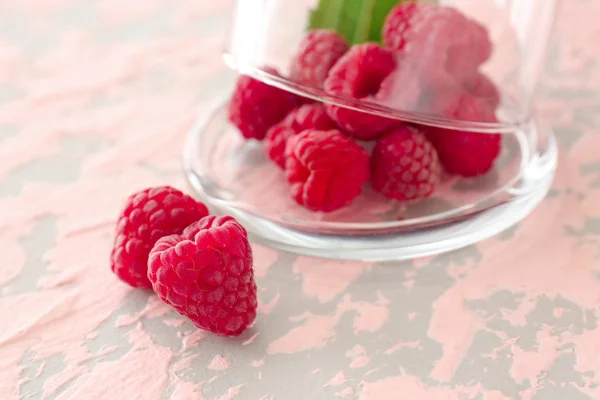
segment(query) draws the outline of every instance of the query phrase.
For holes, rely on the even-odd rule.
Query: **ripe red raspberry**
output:
[[[297,203],[311,210],[329,212],[350,204],[360,193],[369,176],[369,157],[365,150],[350,138],[336,130],[323,131],[315,130],[307,130],[288,139],[286,150],[286,177],[291,187],[291,195]]]
[[[264,140],[265,152],[266,156],[283,170],[285,167],[285,154],[286,144],[289,138],[295,135],[295,131],[284,123],[279,123],[270,128]]]
[[[134,287],[150,288],[151,284],[147,276],[147,266],[149,253],[156,241],[164,236],[181,233],[187,226],[205,216],[209,213],[205,205],[184,194],[180,191],[171,187],[163,186],[143,190],[133,194],[127,199],[125,206],[120,215],[116,229],[116,234],[111,255],[111,269],[121,280]]]
[[[283,121],[269,129],[265,138],[265,150],[267,157],[283,169],[285,168],[285,149],[287,141],[290,137],[303,131],[308,129],[325,130],[335,129],[336,125],[328,116],[322,104],[317,103],[303,105],[289,113]]]
[[[240,334],[255,320],[257,305],[257,290],[253,274],[253,259],[252,252],[245,229],[232,217],[227,216],[223,217],[208,216],[191,225],[180,235],[171,235],[158,241],[151,252],[148,269],[148,276],[159,298],[173,307],[179,313],[187,317],[199,328],[224,336],[235,336]]]
[[[336,129],[336,123],[329,117],[322,104],[318,103],[312,103],[303,105],[289,113],[284,120],[283,123],[292,128],[297,134],[308,129],[325,130]]]
[[[501,150],[502,135],[498,134],[471,132],[429,127],[425,128],[428,136],[437,151],[441,164],[448,173],[469,177],[481,175],[489,171],[492,167]],[[497,120],[494,114],[494,110],[477,99],[471,96],[464,96],[458,108],[453,117],[460,120],[483,122],[496,122]]]
[[[300,44],[297,53],[292,61],[290,75],[292,79],[300,83],[319,88],[321,88],[331,67],[335,64],[335,62],[347,52],[349,48],[347,41],[340,35],[334,31],[325,29],[310,31]]]
[[[467,17],[456,9],[437,5],[430,3],[420,3],[406,2],[400,4],[389,13],[384,24],[383,32],[384,42],[387,47],[401,52],[405,58],[420,62],[420,70],[430,74],[435,74],[440,65],[452,75],[462,79],[471,75],[476,71],[478,67],[490,57],[492,50],[492,45],[486,28],[479,23]]]
[[[293,109],[300,103],[300,98],[293,94],[262,82],[248,76],[241,75],[238,79],[236,86],[228,107],[228,118],[239,130],[244,137],[248,139],[254,138],[261,141],[270,127],[279,122]],[[265,71],[277,74],[275,70],[268,68],[264,68]]]
[[[366,43],[354,46],[332,67],[324,84],[324,88],[327,93],[352,100],[364,100],[372,102],[381,101],[380,87],[382,83],[396,68],[396,61],[393,53],[374,43]],[[348,134],[360,140],[374,140],[384,131],[398,124],[398,121],[333,105],[327,104],[326,109],[330,117]],[[389,91],[385,91],[386,96]]]
[[[371,157],[371,182],[374,189],[390,198],[403,201],[407,201],[429,197],[434,191],[436,185],[440,180],[441,168],[436,151],[423,133],[419,132],[415,127],[403,126],[384,135],[377,141]]]

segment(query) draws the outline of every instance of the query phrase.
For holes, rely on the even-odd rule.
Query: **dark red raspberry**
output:
[[[401,52],[404,57],[419,62],[422,73],[435,74],[440,65],[454,76],[462,79],[471,75],[476,71],[478,67],[490,57],[492,50],[492,45],[486,28],[479,23],[467,17],[456,9],[437,5],[430,3],[421,3],[405,2],[400,4],[389,13],[384,25],[383,32],[384,42],[387,47]]]
[[[242,75],[238,79],[236,86],[228,107],[228,115],[229,119],[239,130],[245,138],[261,140],[265,137],[267,131],[270,127],[279,122],[293,109],[301,102],[300,98],[293,94],[262,82],[247,76]],[[264,68],[265,71],[278,75],[275,70],[268,68]]]
[[[483,174],[489,171],[492,167],[501,150],[502,137],[500,134],[473,132],[429,127],[425,129],[438,154],[441,164],[448,173],[469,177]],[[458,108],[452,117],[460,120],[482,122],[497,122],[493,109],[471,96],[464,96]]]
[[[374,189],[390,198],[403,201],[408,201],[428,197],[433,193],[441,175],[441,168],[436,151],[424,135],[415,128],[410,126],[403,126],[383,135],[377,142],[371,157],[371,182]]]
[[[143,190],[132,195],[127,200],[125,206],[119,217],[111,257],[111,269],[121,280],[134,287],[150,288],[151,284],[147,277],[148,255],[154,244],[162,237],[173,234],[179,234],[189,225],[207,215],[208,211],[205,205],[184,194],[180,191],[171,187],[163,186]]]
[[[174,235],[163,238],[156,243],[150,255],[148,270],[148,276],[159,298],[173,307],[179,313],[187,317],[199,328],[224,336],[235,336],[240,334],[255,320],[257,307],[257,289],[253,274],[253,259],[252,252],[245,229],[232,217],[227,216],[223,217],[208,216],[191,225],[180,235]]]
[[[308,129],[325,130],[335,129],[336,125],[328,116],[322,104],[317,103],[303,105],[289,113],[283,121],[269,129],[265,138],[265,150],[267,157],[283,169],[285,168],[285,150],[287,139],[292,136]]]
[[[335,62],[347,52],[349,48],[347,41],[340,35],[334,31],[325,29],[310,31],[300,44],[297,53],[292,61],[290,73],[290,77],[297,82],[311,86],[321,88],[331,67],[335,64]]]
[[[380,87],[382,83],[396,68],[396,61],[393,53],[374,43],[366,43],[354,46],[332,67],[324,84],[325,91],[333,95],[353,100],[364,100],[372,102],[381,102]],[[333,105],[327,103],[326,108],[329,115],[346,133],[360,140],[374,140],[384,131],[398,124],[398,121]]]
[[[325,131],[313,130],[307,130],[288,139],[286,151],[286,177],[291,186],[291,195],[297,203],[311,210],[329,212],[343,207],[351,203],[361,192],[362,188],[369,178],[369,157],[365,150],[350,138],[336,130]]]

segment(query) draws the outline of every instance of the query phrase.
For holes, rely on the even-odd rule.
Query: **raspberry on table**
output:
[[[264,83],[248,76],[243,75],[238,78],[234,92],[228,106],[228,118],[239,130],[244,138],[262,140],[265,136],[268,129],[283,119],[289,112],[300,104],[301,99],[294,94]],[[264,68],[262,70],[278,75],[277,71],[271,68]]]
[[[408,201],[428,197],[434,192],[436,184],[440,181],[441,169],[437,154],[433,146],[417,128],[406,125],[387,133],[377,141],[371,157],[371,183],[374,189],[389,198],[404,201]]]
[[[326,29],[311,30],[301,42],[297,52],[292,61],[290,71],[290,77],[297,82],[314,87],[321,88],[331,67],[335,64],[335,62],[347,52],[349,48],[347,41],[335,31]]]
[[[431,127],[423,127],[427,136],[434,146],[438,154],[441,164],[448,173],[468,177],[478,176],[486,173],[490,170],[501,151],[502,141],[502,135],[495,133],[481,133]],[[466,121],[487,122],[497,122],[493,109],[482,102],[477,98],[470,96],[463,96],[459,106],[453,115],[455,119]]]
[[[236,336],[242,333],[255,319],[257,311],[257,289],[253,273],[253,257],[246,230],[232,217],[226,216],[222,217],[208,216],[185,229],[181,235],[172,235],[160,239],[151,251],[148,269],[148,277],[160,299],[171,306],[179,313],[187,317],[199,328],[223,336]]]
[[[323,131],[315,130],[307,130],[288,139],[286,150],[286,177],[289,184],[292,196],[297,203],[311,210],[329,212],[343,207],[350,204],[361,192],[364,185],[369,180],[369,157],[366,151],[349,137],[336,130]]]
[[[380,88],[382,83],[396,68],[396,62],[393,52],[382,48],[375,43],[367,43],[354,46],[331,68],[324,84],[324,90],[329,94],[352,100],[364,100],[373,102],[381,100]],[[374,140],[384,131],[399,124],[398,121],[330,104],[325,104],[326,109],[330,117],[348,134],[360,140]]]
[[[467,17],[455,8],[442,6],[431,3],[425,3],[403,2],[394,8],[387,16],[382,32],[385,45],[389,48],[400,52],[405,57],[419,62],[421,71],[428,74],[433,73],[441,66],[455,77],[462,79],[470,76],[491,56],[492,46],[487,29],[476,21]]]
[[[322,104],[318,103],[312,103],[303,105],[289,113],[282,122],[273,126],[267,133],[265,140],[265,152],[268,158],[272,160],[277,165],[283,169],[285,168],[285,149],[287,141],[290,137],[303,131],[308,129],[325,130],[335,129],[337,126],[328,116]]]
[[[134,287],[145,288],[152,288],[147,276],[148,255],[154,244],[161,238],[168,235],[181,233],[190,224],[208,215],[208,210],[205,205],[178,190],[168,186],[161,186],[143,190],[132,194],[127,200],[118,220],[113,248],[111,254],[111,269],[121,280]]]

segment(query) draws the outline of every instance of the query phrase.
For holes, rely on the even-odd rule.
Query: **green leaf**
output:
[[[381,42],[381,33],[384,22],[387,15],[396,5],[404,1],[412,1],[410,0],[319,0],[319,4],[310,12],[308,29],[331,29],[336,31],[349,41],[350,45],[368,42]]]

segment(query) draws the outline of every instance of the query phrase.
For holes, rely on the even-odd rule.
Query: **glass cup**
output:
[[[448,168],[433,196],[419,201],[401,202],[386,198],[366,184],[361,196],[350,205],[334,212],[325,213],[306,210],[291,200],[282,172],[268,163],[260,142],[243,140],[236,127],[227,120],[226,106],[219,107],[207,121],[200,121],[190,132],[184,151],[185,171],[191,185],[203,199],[220,211],[238,217],[255,239],[274,247],[299,253],[334,258],[370,260],[402,259],[443,252],[468,245],[504,230],[527,216],[544,197],[551,185],[557,160],[557,150],[552,132],[537,119],[534,110],[535,92],[553,22],[556,5],[554,0],[457,0],[415,5],[422,12],[409,33],[378,34],[376,29],[389,10],[368,8],[379,1],[341,0],[238,0],[234,6],[232,22],[225,44],[224,59],[227,65],[241,74],[339,110],[397,125],[407,124],[446,139],[468,132],[476,140],[486,135],[500,135],[502,148],[490,171],[466,177]],[[370,44],[391,55],[392,66],[383,73],[373,73],[348,90],[337,90],[327,83],[308,81],[294,71],[293,63],[319,7],[339,7],[337,25],[351,45],[362,46],[375,36],[379,43]],[[353,2],[355,15],[344,16],[345,6]],[[353,25],[348,21],[353,19],[364,22]],[[365,35],[365,26],[373,31]],[[469,112],[484,109],[491,112]],[[373,144],[362,144],[370,150]]]

